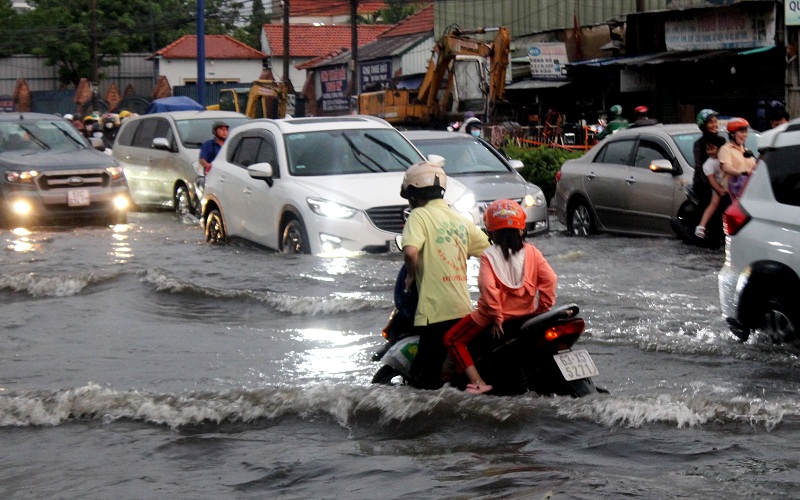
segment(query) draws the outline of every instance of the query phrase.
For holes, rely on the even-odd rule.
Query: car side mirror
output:
[[[440,167],[444,167],[445,163],[445,158],[440,155],[432,154],[427,155],[427,160],[432,163],[439,165]]]
[[[166,138],[154,138],[152,144],[153,149],[168,151],[171,151],[171,147],[169,143]]]
[[[515,170],[521,173],[525,166],[524,162],[520,161],[522,160],[509,159],[508,161],[511,167]]]
[[[265,162],[266,163],[258,163],[250,165],[247,169],[248,173],[251,178],[263,180],[267,183],[269,187],[272,187],[274,182],[273,177],[273,170],[270,164]]]
[[[672,164],[669,160],[663,159],[652,160],[649,166],[649,169],[654,172],[673,173],[674,169]]]

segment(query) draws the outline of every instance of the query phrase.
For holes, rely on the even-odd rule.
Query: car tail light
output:
[[[562,176],[562,172],[559,170],[555,175],[556,181],[559,182]]]
[[[723,223],[723,229],[726,235],[731,236],[736,234],[749,222],[751,218],[748,212],[743,208],[741,206],[738,200],[737,200],[725,210],[722,217]]]

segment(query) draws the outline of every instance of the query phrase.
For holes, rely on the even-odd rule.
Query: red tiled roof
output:
[[[264,53],[226,35],[205,35],[205,59],[263,59],[267,57]],[[156,52],[155,55],[168,59],[197,59],[197,35],[185,35],[169,45]]]
[[[306,17],[317,16],[338,16],[350,14],[350,0],[290,0],[290,16],[295,17],[302,16]],[[367,15],[387,8],[386,2],[381,0],[359,0],[357,11],[358,15]]]
[[[413,14],[380,35],[379,38],[409,35],[429,32],[434,30],[434,14],[433,3]]]
[[[317,57],[325,55],[334,50],[351,47],[351,25],[328,25],[316,26],[308,24],[291,24],[289,30],[289,48],[291,57]],[[283,37],[283,25],[265,24],[264,31],[273,56],[282,56],[284,52]],[[386,25],[359,25],[357,29],[358,45],[361,46],[376,40],[379,35],[392,26]]]
[[[305,62],[294,67],[299,70],[312,68],[323,61],[332,59],[337,56],[345,52],[349,51],[349,49],[341,48],[332,51],[328,53]]]

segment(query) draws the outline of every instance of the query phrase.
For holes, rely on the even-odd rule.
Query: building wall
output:
[[[207,59],[205,63],[205,81],[251,82],[258,79],[262,70],[262,62],[258,60],[211,60]],[[197,81],[197,61],[193,59],[161,59],[159,63],[159,71],[161,76],[166,76],[171,86],[183,85],[189,82],[193,83]]]
[[[301,91],[306,81],[307,71],[298,69],[295,66],[302,64],[308,61],[308,58],[291,58],[289,66],[289,78],[296,92]],[[271,59],[271,70],[275,81],[283,81],[283,57],[273,57]]]
[[[0,95],[9,95],[13,94],[18,79],[24,79],[31,91],[44,91],[59,90],[64,87],[58,80],[58,67],[46,65],[46,58],[29,55],[15,55],[7,58],[0,58]],[[130,53],[120,56],[120,65],[101,68],[100,95],[105,95],[111,83],[115,83],[122,93],[130,84],[136,94],[148,96],[152,93],[154,82],[154,63],[145,59],[151,54],[143,53]]]
[[[612,18],[636,12],[637,0],[582,0],[578,2],[543,0],[450,0],[434,2],[435,36],[440,36],[446,32],[448,26],[455,24],[466,30],[481,27],[506,26],[509,30],[512,40],[520,36],[549,30],[571,28],[576,14],[580,25],[592,25],[604,23]],[[644,0],[645,12],[665,9],[667,0]]]

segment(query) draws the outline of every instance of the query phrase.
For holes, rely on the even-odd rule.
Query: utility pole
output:
[[[204,108],[206,105],[205,90],[205,53],[204,20],[204,0],[197,0],[197,91],[197,100]]]
[[[283,45],[284,49],[283,60],[283,69],[282,82],[286,83],[290,82],[290,77],[289,73],[290,69],[290,39],[289,35],[290,7],[290,0],[283,0]]]
[[[351,14],[351,52],[352,58],[351,65],[352,63],[351,80],[351,96],[358,96],[357,66],[358,54],[357,18],[358,0],[350,0]]]
[[[98,112],[99,104],[98,91],[99,93],[99,68],[97,38],[96,13],[96,0],[90,0],[90,30],[91,44],[92,76],[92,107],[93,112]]]

